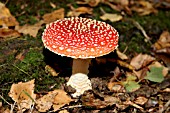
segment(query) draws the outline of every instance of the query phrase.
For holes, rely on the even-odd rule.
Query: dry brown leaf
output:
[[[117,65],[118,64],[121,66],[130,70],[134,70],[136,68],[134,66],[124,61],[120,60],[115,60],[117,61]]]
[[[11,37],[16,38],[20,36],[20,33],[17,31],[12,29],[4,28],[0,28],[0,37],[4,38],[5,39],[9,37]]]
[[[47,65],[46,64],[45,69],[46,73],[50,73],[52,76],[58,76],[59,72],[58,74],[51,66]]]
[[[41,25],[45,22],[41,20],[42,21],[40,21],[37,23],[33,25],[29,25],[27,24],[23,26],[15,26],[15,31],[16,29],[19,33],[28,34],[31,36],[36,37],[38,32],[41,27]]]
[[[44,22],[48,24],[57,20],[58,19],[63,19],[64,17],[64,10],[65,12],[64,8],[63,8],[56,10],[50,13],[48,13],[44,15],[43,14],[43,18]]]
[[[93,9],[92,8],[86,7],[72,8],[74,7],[70,6],[72,10],[73,11],[69,11],[67,14],[68,17],[76,16],[77,17],[81,14],[87,14],[85,13],[89,14],[92,14],[93,12],[92,13]]]
[[[19,24],[15,18],[16,17],[12,16],[8,8],[6,8],[4,4],[0,2],[0,25],[3,26],[15,26]]]
[[[84,106],[93,107],[98,109],[108,107],[106,106],[111,106],[115,104],[118,104],[120,102],[119,98],[118,98],[111,96],[105,95],[102,97],[96,93],[94,94],[93,92],[90,91],[86,92],[86,93],[82,95],[81,99],[82,103]],[[99,96],[96,96],[97,95]],[[101,99],[102,98],[104,99]]]
[[[157,50],[165,48],[169,48],[168,47],[170,48],[170,33],[168,31],[164,31],[160,36],[159,40],[154,44],[154,46]]]
[[[141,97],[137,97],[134,102],[135,103],[140,105],[144,105],[148,100],[147,98],[140,96]]]
[[[125,92],[124,86],[119,82],[109,82],[107,86],[108,86],[109,90],[115,92]]]
[[[18,109],[21,110],[29,109],[31,106],[32,105],[34,104],[34,99],[35,101],[36,95],[34,93],[34,81],[36,80],[32,80],[24,83],[20,82],[17,84],[12,84],[12,86],[10,90],[9,95],[17,104],[18,105]]]
[[[134,66],[136,70],[137,68],[137,70],[143,67],[147,66],[147,65],[155,60],[155,58],[151,56],[146,54],[140,54],[142,53],[138,54],[137,56],[133,57],[130,63],[131,66],[132,64],[133,68]]]
[[[144,69],[136,70],[138,71],[133,70],[133,73],[137,76],[139,80],[142,80],[146,75],[148,71],[148,68],[142,68]]]
[[[118,56],[121,60],[127,60],[128,59],[127,55],[119,51],[119,49],[116,49],[116,52]]]
[[[85,0],[83,1],[78,1],[75,3],[80,4],[87,4],[91,6],[92,7],[93,7],[97,6],[100,2],[102,0]]]
[[[65,105],[70,103],[72,100],[69,96],[66,95],[68,94],[64,91],[59,89],[57,90],[56,90],[48,92],[49,93],[40,98],[36,101],[36,108],[37,108],[39,112],[46,112],[48,110],[52,107],[53,107],[54,111],[60,110],[58,109]]]
[[[65,105],[71,103],[69,102],[73,101],[67,94],[65,91],[61,90],[54,90],[53,92],[57,93],[57,94],[54,99],[53,106],[54,111],[57,111],[58,110]]]
[[[57,92],[52,91],[42,97],[36,100],[36,107],[39,112],[45,112],[51,108],[53,104],[55,96],[57,95]]]
[[[136,1],[135,3],[131,8],[132,10],[138,13],[140,14],[138,15],[145,16],[143,15],[148,15],[152,13],[157,13],[157,11],[153,6],[153,4],[148,1],[140,0],[142,1]]]
[[[113,4],[108,1],[103,1],[103,3],[110,6],[113,10],[120,11],[123,9],[117,6],[119,5],[117,5]]]
[[[1,111],[0,109],[0,113],[6,113],[11,113],[10,109],[8,108],[5,109],[5,107],[2,111],[2,112]]]
[[[57,113],[70,113],[66,110],[62,110]]]
[[[106,13],[103,15],[99,17],[103,20],[111,20],[109,21],[114,22],[122,20],[124,18],[122,16],[117,14]]]

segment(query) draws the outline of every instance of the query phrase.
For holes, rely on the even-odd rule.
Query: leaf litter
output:
[[[140,53],[130,57],[123,52],[116,50],[116,54],[117,58],[95,58],[97,64],[91,64],[91,66],[96,66],[111,63],[116,64],[116,68],[113,67],[110,71],[110,76],[109,80],[105,81],[98,78],[91,78],[92,82],[93,90],[87,91],[78,99],[72,99],[66,92],[67,90],[63,88],[50,91],[45,94],[38,94],[34,93],[34,80],[26,82],[20,82],[17,84],[12,84],[11,89],[9,95],[13,100],[17,106],[13,109],[17,108],[18,111],[23,111],[35,109],[40,112],[57,111],[66,113],[69,112],[65,109],[83,109],[87,107],[94,108],[98,110],[107,108],[116,111],[119,109],[119,111],[125,111],[132,106],[134,107],[130,109],[137,110],[142,112],[146,111],[153,112],[158,110],[162,112],[168,110],[169,101],[165,102],[164,96],[169,93],[168,82],[167,84],[169,73],[170,61],[168,57],[170,49],[170,38],[169,40],[170,35],[169,31],[163,31],[159,38],[155,44],[150,43],[152,46],[154,51],[153,51],[152,55]],[[155,2],[154,0],[148,1],[144,0],[136,1],[122,0],[118,1],[110,0],[85,0],[81,1],[76,1],[76,4],[81,5],[74,8],[73,4],[66,4],[70,9],[66,13],[64,8],[57,9],[58,7],[54,2],[50,2],[50,6],[54,9],[52,12],[44,14],[35,24],[26,24],[21,27],[16,19],[10,12],[8,8],[6,8],[4,4],[0,2],[0,24],[3,28],[0,28],[0,37],[4,40],[12,39],[8,37],[18,38],[22,35],[24,36],[28,34],[32,37],[36,38],[38,33],[45,23],[47,25],[50,23],[58,19],[61,19],[65,17],[85,15],[89,15],[94,16],[94,9],[102,4],[109,6],[113,10],[118,12],[114,13],[111,13],[105,9],[104,14],[98,16],[101,20],[113,22],[118,22],[127,21],[125,17],[129,15],[133,16],[134,12],[141,16],[149,15],[158,13],[158,8],[163,8],[163,6],[169,7],[169,1],[164,1],[164,4],[159,1]],[[133,25],[141,31],[147,41],[152,41],[152,36],[148,36],[147,32],[144,29],[136,20],[132,20]],[[47,73],[54,77],[58,77],[60,73],[56,73],[55,69],[49,65],[46,65],[45,69]],[[154,89],[149,87],[147,86],[152,84],[152,87],[158,87],[154,84],[161,84],[165,82],[166,87],[158,91],[156,90],[152,91],[147,89]],[[11,111],[7,108],[5,108],[0,103],[0,111],[9,113]],[[22,61],[22,52],[17,58]],[[162,100],[158,103],[156,98],[160,98],[162,95]],[[148,92],[141,93],[143,92],[139,90],[145,90]],[[157,95],[157,97],[153,97],[153,95]],[[104,67],[101,69],[105,70]],[[103,76],[105,77],[106,72]]]

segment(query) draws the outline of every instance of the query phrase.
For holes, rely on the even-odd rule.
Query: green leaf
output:
[[[124,88],[125,86],[126,91],[131,92],[135,91],[140,88],[140,86],[137,82],[133,81],[125,81],[127,82],[123,82]]]
[[[164,79],[164,77],[162,73],[163,67],[152,67],[151,66],[150,71],[147,72],[147,76],[144,78],[154,82],[159,82],[159,83],[163,81]]]
[[[136,76],[130,75],[132,76],[127,76],[126,82],[127,81],[134,81],[138,78]]]

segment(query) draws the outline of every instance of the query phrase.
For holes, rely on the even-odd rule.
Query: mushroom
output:
[[[85,74],[87,77],[89,65],[91,61],[91,58],[93,58],[105,55],[113,51],[117,48],[118,44],[118,38],[119,36],[117,31],[110,25],[104,22],[94,20],[86,18],[78,17],[70,17],[72,18],[67,18],[61,19],[49,24],[46,28],[43,33],[42,40],[44,44],[45,48],[47,48],[51,51],[59,55],[73,58],[72,75],[79,73]]]

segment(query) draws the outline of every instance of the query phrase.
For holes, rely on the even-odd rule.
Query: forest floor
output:
[[[166,0],[162,3],[161,0],[141,0],[137,1],[129,0],[120,0],[119,2],[115,0],[92,0],[93,2],[86,0],[82,1],[74,0],[2,0],[0,3],[0,27],[0,112],[4,112],[8,113],[11,109],[15,112],[20,111],[37,113],[38,112],[84,113],[112,113],[116,112],[123,113],[140,113],[148,112],[169,113],[170,111],[170,57],[169,58],[170,52],[170,2]],[[94,58],[91,63],[89,69],[89,78],[92,84],[92,90],[86,92],[77,99],[73,99],[70,95],[74,92],[66,84],[72,72],[72,58],[64,57],[55,54],[44,48],[42,41],[42,34],[46,25],[55,20],[72,16],[76,16],[94,19],[106,22],[114,27],[119,33],[119,43],[118,50],[99,58]],[[19,107],[21,99],[14,99],[14,95],[10,96],[11,86],[15,84],[24,83],[31,81],[34,80],[34,90],[30,90],[36,94],[35,105],[29,109],[26,107]],[[54,108],[52,103],[47,107],[40,109],[36,100],[56,89],[60,89],[66,92],[71,101],[59,103],[60,107]],[[31,96],[27,91],[24,95]],[[9,18],[3,21],[2,17]],[[111,17],[106,15],[104,14],[111,14]],[[12,104],[15,108],[10,108]],[[32,88],[31,85],[26,88]],[[66,97],[58,97],[62,99]],[[47,101],[43,100],[44,104]]]

